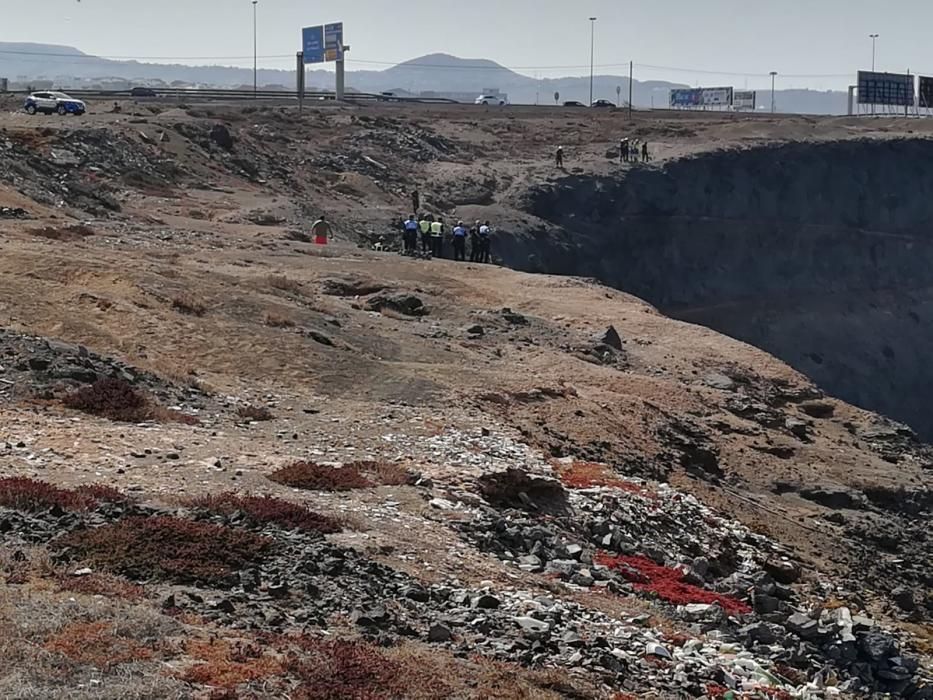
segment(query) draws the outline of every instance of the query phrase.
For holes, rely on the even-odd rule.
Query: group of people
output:
[[[489,220],[484,223],[478,220],[470,227],[460,221],[448,232],[443,219],[430,214],[412,215],[400,223],[403,245],[402,253],[406,255],[419,255],[443,258],[445,250],[445,239],[449,239],[452,244],[455,261],[467,261],[467,243],[469,239],[469,262],[484,263],[491,263],[491,242],[492,230]]]
[[[641,162],[646,163],[650,161],[649,151],[647,142],[640,141],[637,139],[624,138],[620,140],[619,152],[620,150],[620,162],[638,162],[640,154]],[[558,146],[555,155],[555,164],[558,169],[564,169],[564,151],[562,146]]]
[[[648,146],[647,142],[641,142],[637,139],[630,140],[626,137],[620,141],[620,162],[638,162],[640,150],[641,162],[646,163],[650,161]]]

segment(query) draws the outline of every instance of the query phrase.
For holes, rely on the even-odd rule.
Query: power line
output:
[[[496,65],[455,65],[432,63],[404,63],[365,59],[348,56],[348,61],[355,64],[392,67],[402,70],[429,69],[435,70],[544,71],[588,69],[589,64],[508,66]],[[253,60],[253,55],[227,56],[101,56],[82,54],[30,51],[7,49],[0,49],[0,55],[10,55],[73,60],[150,61],[222,61]],[[668,71],[677,73],[754,78],[768,78],[770,73],[713,70],[689,67],[678,67],[636,63],[635,67],[640,69]],[[852,78],[852,73],[836,74],[786,74],[781,74],[783,78],[798,79],[823,79]],[[257,56],[264,60],[275,60],[294,59],[294,54],[270,54]],[[617,63],[598,64],[594,67],[600,69],[621,68],[628,68],[629,61]]]

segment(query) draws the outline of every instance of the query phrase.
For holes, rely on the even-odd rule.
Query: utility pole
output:
[[[869,35],[872,41],[872,73],[874,73],[876,69],[876,42],[880,35],[875,33]],[[874,114],[875,112],[875,106],[873,102],[871,105],[871,113]]]
[[[591,23],[591,60],[589,100],[589,105],[592,107],[594,95],[594,78],[595,56],[595,22],[597,21],[597,17],[590,17],[589,20]]]
[[[771,71],[770,74],[772,80],[771,93],[771,113],[774,114],[776,113],[775,93],[775,80],[778,73],[775,71]]]
[[[257,31],[257,8],[258,0],[252,0],[253,10],[253,22],[254,64],[253,68],[254,88],[254,99],[257,99],[258,85],[258,54]]]
[[[633,65],[634,65],[633,61],[630,61],[629,86],[629,105],[628,109],[629,117],[629,121],[632,121],[633,117]]]

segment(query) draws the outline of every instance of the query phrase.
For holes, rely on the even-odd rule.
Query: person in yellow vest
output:
[[[325,215],[322,214],[320,218],[312,224],[311,233],[315,243],[322,245],[326,245],[331,234],[331,226],[329,222],[327,222]]]
[[[419,228],[421,235],[421,245],[422,253],[425,254],[429,253],[431,249],[431,225],[433,218],[432,216],[423,214],[420,219],[419,224]]]
[[[443,258],[443,239],[444,229],[442,219],[439,216],[431,225],[432,253],[433,257]]]

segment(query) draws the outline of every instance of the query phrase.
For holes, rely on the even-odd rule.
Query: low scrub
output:
[[[309,462],[298,462],[280,469],[269,476],[272,481],[287,486],[298,489],[335,492],[369,488],[382,485],[390,485],[394,486],[412,483],[413,475],[402,467],[391,463],[383,462],[366,461],[351,463],[338,467]]]
[[[589,462],[575,461],[568,465],[561,465],[556,468],[564,485],[573,489],[585,489],[597,487],[615,488],[631,493],[648,497],[655,495],[641,485],[622,479],[615,475],[607,465]]]
[[[240,685],[265,679],[280,674],[283,669],[283,664],[278,658],[268,655],[261,645],[243,641],[233,641],[222,639],[194,639],[185,643],[185,653],[198,661],[181,674],[181,679],[187,682],[227,690],[232,690]]]
[[[272,287],[276,289],[297,295],[300,295],[302,291],[302,284],[299,282],[284,275],[269,275],[267,278],[267,283]]]
[[[103,503],[114,503],[127,504],[132,502],[130,498],[112,487],[101,485],[91,485],[81,486],[74,489],[64,489],[45,482],[22,477],[0,478],[0,506],[24,512],[37,512],[55,508],[65,511],[85,511],[94,509]]]
[[[379,698],[403,697],[410,678],[402,664],[386,657],[378,648],[364,642],[339,640],[323,641],[307,639],[301,645],[301,653],[290,656],[286,671],[300,683],[291,696],[294,700],[367,700]]]
[[[278,328],[282,329],[295,327],[296,323],[292,320],[278,313],[272,311],[264,313],[263,320],[264,325],[273,328]]]
[[[275,417],[271,411],[265,407],[259,407],[251,405],[237,407],[237,415],[241,418],[247,420],[259,422],[274,420]]]
[[[200,422],[197,418],[159,406],[146,394],[124,379],[112,377],[102,379],[81,388],[64,397],[63,404],[68,408],[119,422],[138,423],[147,421],[172,422],[195,425]]]
[[[99,573],[94,573],[84,576],[77,576],[65,573],[58,577],[58,585],[60,590],[74,593],[120,599],[135,602],[143,600],[146,596],[145,587],[132,583],[121,577]]]
[[[48,652],[61,655],[77,663],[89,665],[107,672],[120,665],[153,659],[155,653],[153,649],[143,645],[137,641],[118,634],[112,622],[71,622],[44,643],[43,649]]]
[[[225,493],[195,499],[187,503],[190,507],[213,514],[229,516],[235,513],[244,513],[252,524],[259,525],[274,524],[290,530],[328,534],[339,532],[341,527],[336,520],[314,512],[300,505],[278,498],[266,496],[242,496],[232,493]]]
[[[205,315],[207,311],[207,307],[205,303],[199,299],[188,293],[183,293],[172,298],[172,308],[184,314],[200,317]]]
[[[160,579],[188,583],[222,584],[236,571],[261,559],[272,547],[272,541],[254,534],[226,527],[163,516],[159,517],[132,517],[93,529],[71,532],[56,540],[54,546],[67,551],[69,557],[86,563],[97,569],[125,575],[133,579]]]

